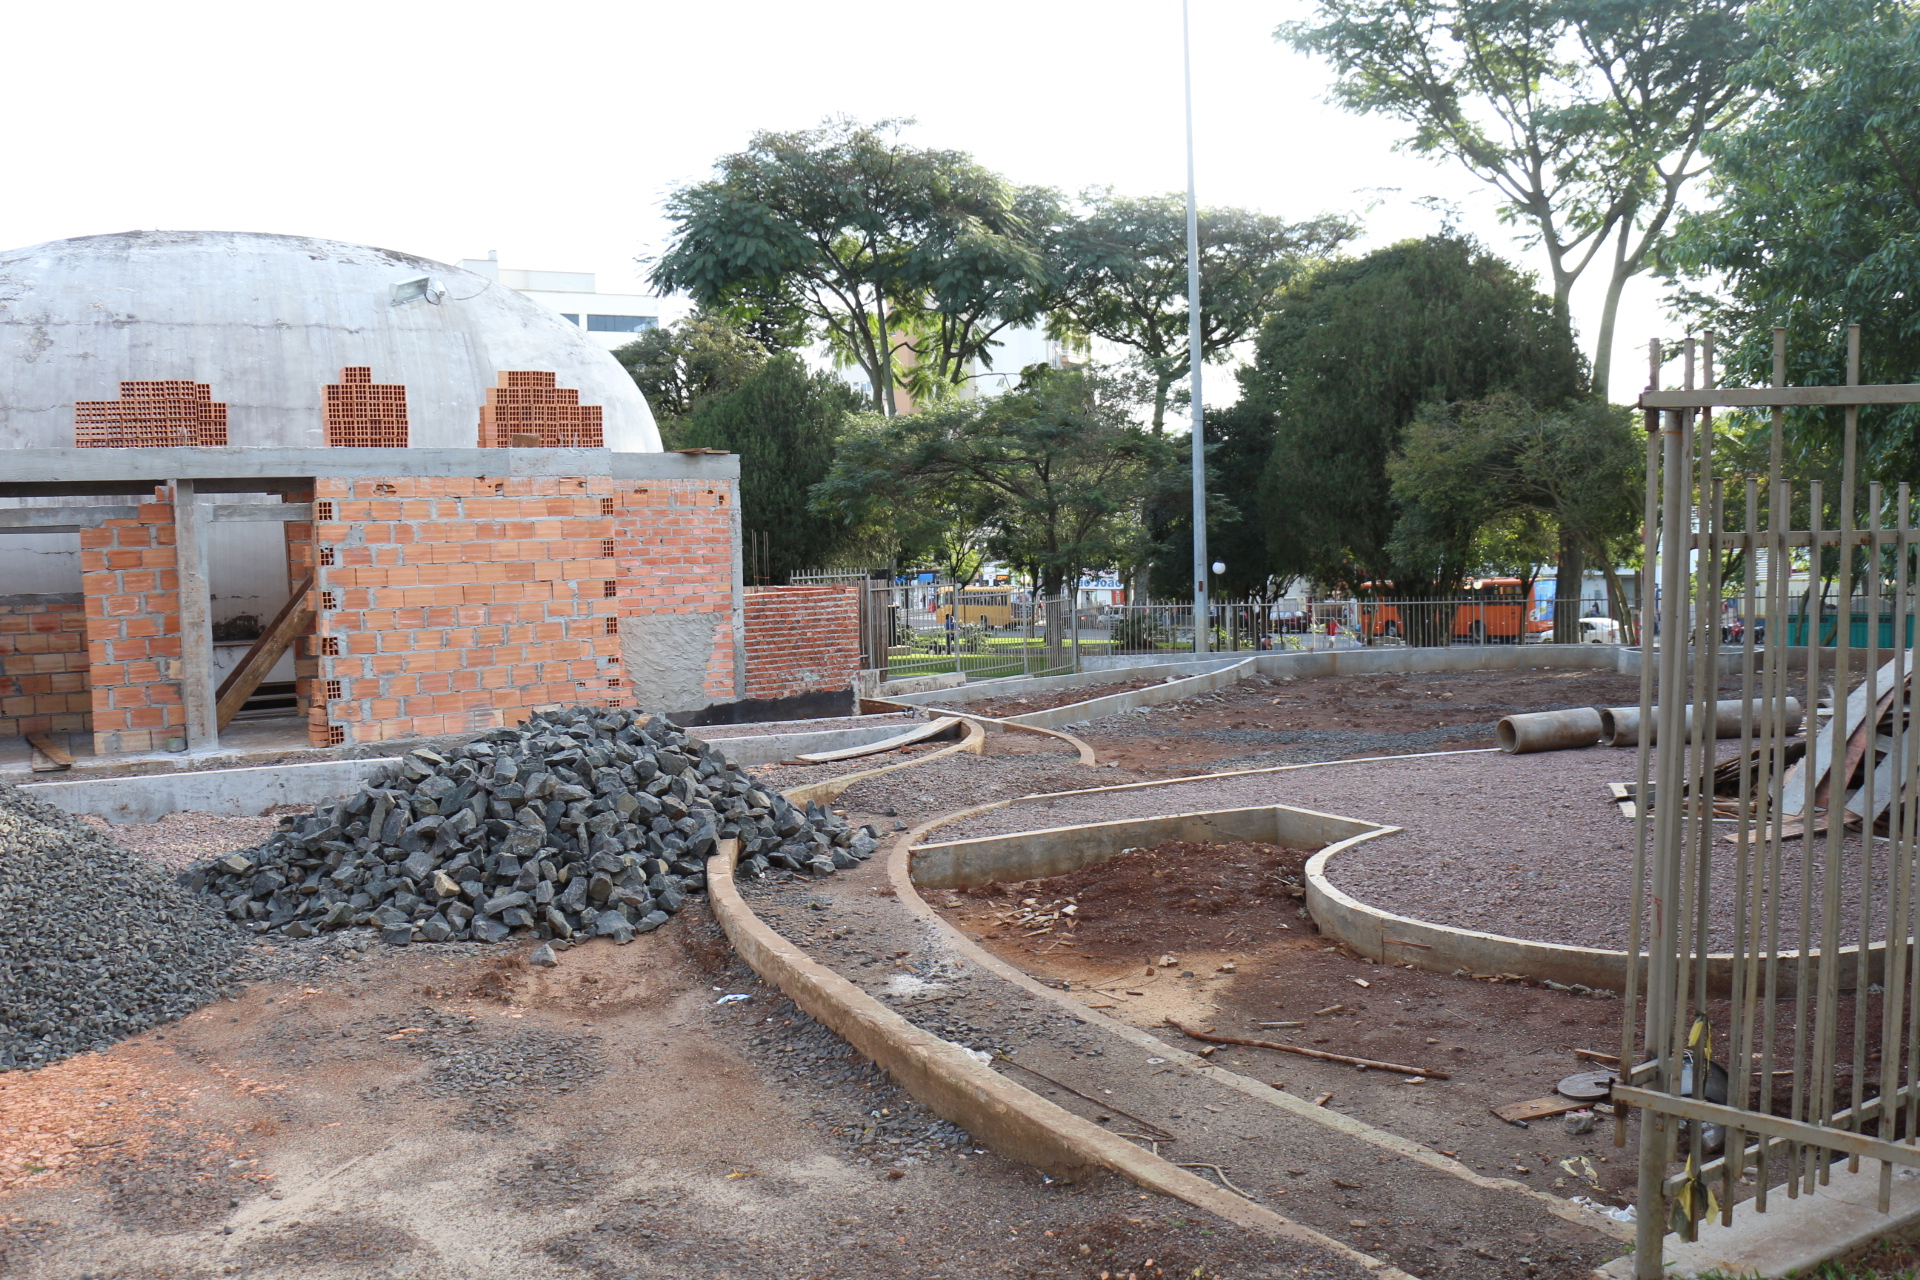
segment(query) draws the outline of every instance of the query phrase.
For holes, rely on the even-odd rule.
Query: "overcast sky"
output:
[[[830,4],[751,0],[426,4],[108,3],[19,6],[8,14],[9,73],[0,83],[9,122],[0,247],[132,228],[225,229],[311,234],[456,260],[498,250],[504,266],[597,272],[602,291],[638,290],[640,258],[663,246],[662,196],[762,129],[804,127],[830,114],[917,118],[916,141],[967,150],[1018,182],[1155,194],[1183,187],[1179,0],[978,0],[966,6]],[[1193,0],[1198,176],[1201,202],[1242,205],[1297,218],[1328,210],[1359,215],[1369,247],[1436,229],[1440,216],[1415,201],[1433,197],[1457,207],[1457,224],[1532,270],[1545,262],[1498,221],[1490,193],[1460,168],[1397,154],[1392,122],[1350,116],[1325,103],[1328,72],[1271,40],[1276,23],[1307,11],[1305,0]],[[1644,385],[1646,338],[1673,335],[1655,284],[1636,280],[1624,301],[1615,355],[1614,398]],[[1605,279],[1594,274],[1574,295],[1574,319],[1589,353]]]

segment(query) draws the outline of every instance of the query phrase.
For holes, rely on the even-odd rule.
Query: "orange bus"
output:
[[[1475,578],[1453,600],[1452,640],[1460,643],[1519,643],[1529,635],[1551,629],[1551,622],[1535,619],[1531,589],[1523,593],[1520,578]],[[1361,630],[1367,638],[1402,638],[1409,628],[1400,613],[1404,602],[1362,600],[1359,605]],[[1363,592],[1391,584],[1361,584]]]

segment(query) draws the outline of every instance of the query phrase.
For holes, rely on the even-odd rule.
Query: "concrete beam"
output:
[[[54,531],[40,526],[60,526],[70,529],[100,526],[110,519],[135,519],[139,512],[138,505],[111,505],[11,508],[0,510],[0,530],[18,529],[28,532],[47,532]]]
[[[219,504],[211,506],[211,519],[216,522],[310,522],[313,518],[313,507],[311,503],[255,503],[251,504]]]
[[[1920,404],[1920,384],[1882,384],[1878,385],[1762,388],[1713,388],[1689,390],[1643,391],[1639,400],[1640,409],[1677,409],[1715,407],[1769,408],[1775,406],[1822,406]]]
[[[522,449],[260,448],[212,447],[97,449],[29,448],[8,450],[8,477],[0,486],[0,496],[47,496],[142,492],[171,477],[201,481],[200,492],[253,492],[307,486],[313,478],[609,476],[618,480],[696,479],[720,481],[739,478],[739,457],[731,454],[616,453],[603,449]]]

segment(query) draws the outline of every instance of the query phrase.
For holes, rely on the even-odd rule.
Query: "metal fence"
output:
[[[1859,330],[1849,330],[1846,386],[1786,388],[1785,331],[1775,330],[1773,386],[1745,391],[1714,387],[1712,338],[1685,344],[1685,386],[1662,392],[1657,342],[1647,412],[1646,560],[1641,599],[1659,599],[1661,643],[1644,636],[1640,717],[1656,728],[1658,749],[1638,748],[1635,832],[1630,940],[1616,1103],[1616,1143],[1625,1144],[1625,1107],[1641,1108],[1635,1276],[1662,1276],[1664,1234],[1671,1228],[1690,1238],[1710,1215],[1730,1224],[1734,1202],[1749,1193],[1761,1213],[1777,1193],[1794,1199],[1830,1182],[1837,1162],[1877,1161],[1879,1209],[1888,1212],[1894,1166],[1920,1167],[1920,951],[1914,945],[1920,852],[1920,722],[1911,707],[1914,523],[1908,486],[1856,483],[1859,405],[1920,404],[1920,387],[1858,386]],[[1843,461],[1837,504],[1818,479],[1801,486],[1782,471],[1787,411],[1838,412]],[[1726,481],[1714,475],[1715,408],[1771,411],[1769,474]],[[1724,757],[1710,738],[1687,742],[1686,724],[1712,723],[1723,654],[1738,655],[1739,753]],[[1738,594],[1738,616],[1787,620],[1789,644],[1760,644],[1756,626],[1726,642],[1721,567],[1734,552],[1757,568]],[[1854,625],[1791,605],[1785,583],[1793,560],[1818,559]],[[1813,708],[1831,690],[1828,714],[1800,737],[1785,732],[1789,694]],[[1825,632],[1810,646],[1805,630],[1816,616]]]
[[[1396,600],[1377,598],[1219,602],[1210,607],[1209,649],[1226,652],[1279,650],[1338,645],[1383,646],[1405,645],[1510,644],[1553,641],[1555,633],[1556,601],[1471,596],[1444,599]],[[1191,603],[1143,603],[1081,610],[1080,642],[1086,652],[1136,655],[1192,651],[1195,643]],[[1623,621],[1610,615],[1607,600],[1595,598],[1573,602],[1568,642],[1624,644],[1635,623],[1631,615]]]
[[[1080,632],[1065,596],[1035,598],[1031,593],[1009,588],[954,587],[952,583],[869,581],[861,599],[862,669],[885,671],[887,680],[957,672],[970,680],[1069,673],[1079,669]]]

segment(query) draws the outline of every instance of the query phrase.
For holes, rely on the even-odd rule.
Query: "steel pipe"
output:
[[[1601,729],[1600,740],[1603,745],[1626,747],[1638,745],[1640,738],[1641,710],[1636,707],[1600,708]],[[1735,738],[1742,735],[1742,718],[1750,713],[1757,718],[1763,714],[1765,699],[1756,698],[1751,700],[1722,700],[1715,704],[1715,738]],[[1798,730],[1804,716],[1798,700],[1790,697],[1784,700],[1782,734],[1788,737]],[[1693,740],[1693,708],[1689,705],[1685,709],[1687,741]],[[1658,707],[1654,711],[1654,728],[1648,737],[1649,745],[1657,741]]]
[[[1593,746],[1600,740],[1602,728],[1601,712],[1592,708],[1576,708],[1564,710],[1508,716],[1499,721],[1496,730],[1500,750],[1510,754],[1518,754]]]

